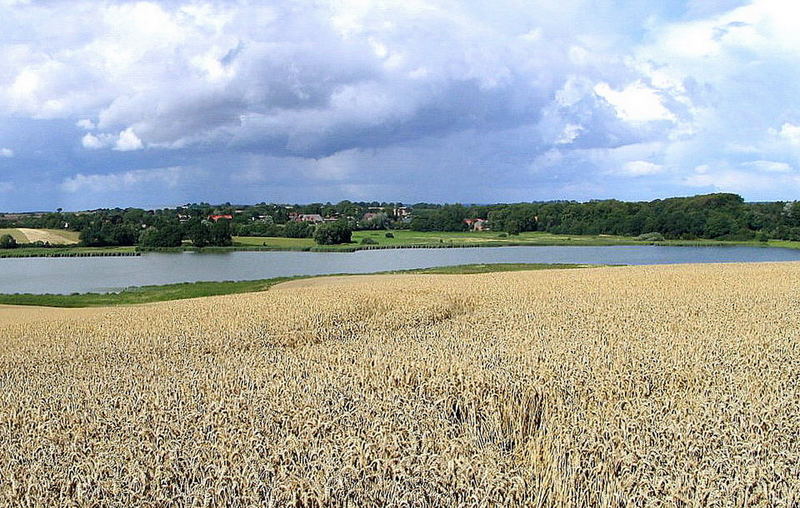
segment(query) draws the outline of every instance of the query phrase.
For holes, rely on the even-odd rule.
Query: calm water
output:
[[[800,261],[800,250],[747,247],[669,247],[647,246],[569,247],[525,247],[375,250],[349,253],[277,252],[235,252],[220,254],[147,254],[140,257],[38,258],[0,259],[0,293],[40,293],[108,292],[134,286],[200,281],[251,280],[282,276],[345,273],[359,273],[475,263],[537,263],[656,264],[730,262]]]

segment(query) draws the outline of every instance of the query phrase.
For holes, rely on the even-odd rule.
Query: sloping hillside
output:
[[[445,276],[427,275],[362,279],[303,287],[278,287],[266,292],[101,310],[81,317],[5,323],[0,354],[0,503],[26,499],[32,504],[139,504],[346,505],[656,505],[792,505],[800,491],[800,388],[799,263],[775,264],[629,267]]]

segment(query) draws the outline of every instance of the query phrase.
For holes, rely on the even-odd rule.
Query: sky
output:
[[[800,189],[800,2],[793,0],[347,0],[220,1],[0,0],[0,211],[75,210],[120,206],[162,207],[201,201],[217,203],[377,201],[490,203],[567,199],[644,200],[712,192],[737,192],[750,201],[798,199]]]

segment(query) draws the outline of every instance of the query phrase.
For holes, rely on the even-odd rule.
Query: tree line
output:
[[[492,230],[516,234],[527,231],[541,231],[557,234],[588,235],[606,234],[610,235],[635,236],[657,233],[668,239],[705,239],[738,240],[769,239],[800,240],[800,202],[746,203],[738,194],[716,193],[696,196],[662,199],[645,202],[626,202],[615,200],[601,200],[585,202],[563,201],[534,203],[501,204],[477,206],[451,205],[430,205],[425,209],[415,208],[411,228],[420,231],[463,231],[469,228],[463,219],[472,218],[486,219]]]
[[[465,219],[485,218],[491,230],[513,234],[529,231],[542,231],[556,234],[589,235],[603,234],[628,236],[657,235],[670,239],[765,240],[769,238],[800,241],[800,201],[748,203],[736,194],[716,193],[712,194],[637,202],[599,200],[586,202],[564,201],[479,205],[418,203],[410,206],[413,218],[395,215],[402,203],[340,201],[336,203],[297,205],[268,204],[244,205],[196,203],[174,208],[147,210],[137,208],[107,209],[75,213],[58,212],[25,216],[12,221],[0,216],[0,227],[52,228],[79,231],[82,244],[88,246],[107,246],[178,247],[186,240],[199,247],[232,245],[232,236],[280,236],[296,238],[319,238],[318,242],[328,242],[332,237],[345,238],[345,230],[409,228],[418,231],[464,231],[468,229]],[[316,214],[337,221],[328,223],[336,226],[324,227],[293,220],[293,214]],[[230,220],[208,220],[215,215],[230,216]]]

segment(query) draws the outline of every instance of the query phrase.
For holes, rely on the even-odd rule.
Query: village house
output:
[[[485,231],[489,229],[487,220],[479,218],[473,219],[465,219],[464,221],[469,227],[471,231]]]
[[[397,207],[393,209],[393,215],[399,219],[404,219],[402,218],[410,217],[411,213],[411,208],[407,207]]]
[[[319,214],[298,214],[294,220],[296,222],[306,222],[315,224],[324,222],[324,218]]]
[[[212,215],[208,216],[208,220],[212,221],[217,222],[224,219],[227,220],[232,220],[233,216],[230,214],[222,214],[220,215]]]

